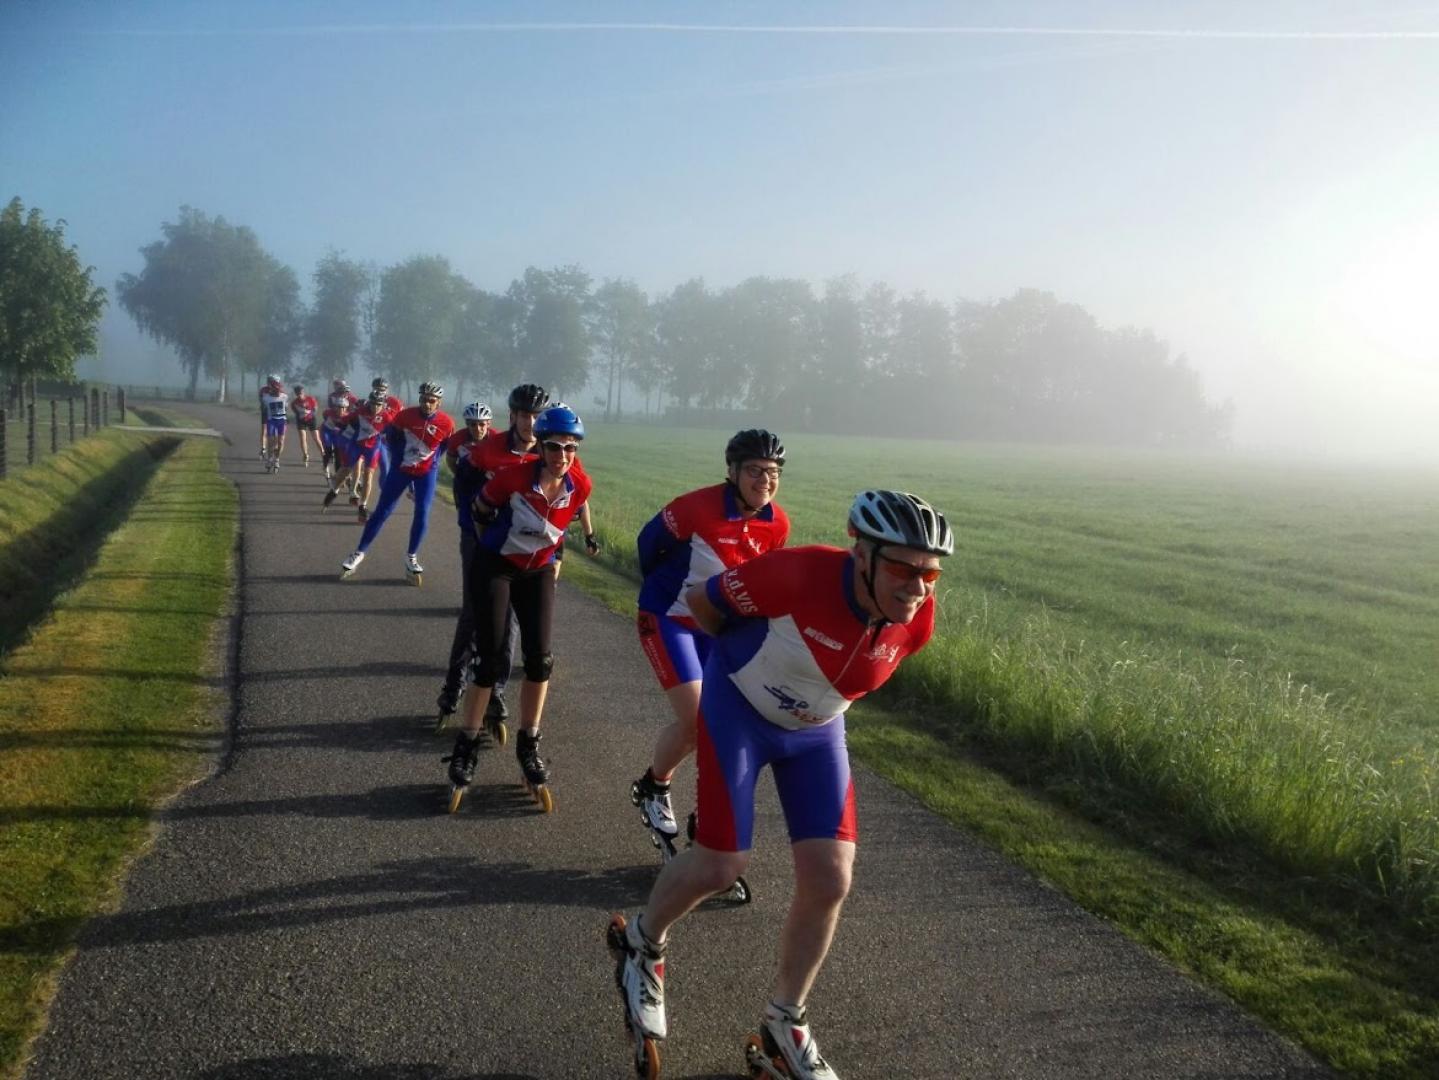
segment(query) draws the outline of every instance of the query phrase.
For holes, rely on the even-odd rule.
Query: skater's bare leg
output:
[[[520,702],[520,727],[525,730],[538,730],[547,694],[548,682],[536,682],[526,679],[521,683]]]
[[[722,853],[696,843],[666,864],[654,886],[642,915],[642,929],[646,936],[658,943],[662,943],[670,928],[692,909],[711,895],[728,889],[745,870],[751,854],[747,851]]]
[[[663,729],[656,742],[651,768],[653,778],[663,783],[669,781],[679,764],[694,752],[696,744],[696,724],[701,692],[701,682],[693,681],[679,684],[665,692],[676,719]]]
[[[483,727],[484,714],[492,693],[492,687],[472,685],[463,699],[464,715],[461,727],[468,734],[475,737]]]
[[[804,1003],[829,949],[843,904],[850,887],[856,846],[852,842],[824,839],[796,841],[791,847],[795,874],[795,892],[781,936],[780,959],[773,1001],[797,1005]]]
[[[372,482],[375,470],[367,466],[362,458],[356,463],[357,477],[357,485],[359,489],[359,505],[367,508],[371,491]]]

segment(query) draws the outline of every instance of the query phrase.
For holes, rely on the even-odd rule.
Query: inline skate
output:
[[[406,579],[411,584],[417,587],[422,585],[423,568],[419,563],[415,554],[409,554],[406,559],[405,570]]]
[[[457,812],[468,788],[473,780],[478,761],[479,741],[477,737],[460,730],[458,734],[451,754],[441,760],[449,764],[449,778],[451,785],[448,806],[448,813],[453,814]]]
[[[551,813],[554,807],[552,792],[548,789],[549,771],[539,752],[539,743],[542,736],[538,732],[531,734],[522,729],[517,732],[516,747],[516,756],[521,768],[526,788],[535,799],[545,813]]]
[[[805,1011],[802,1006],[786,1006],[770,1003],[766,1008],[759,1034],[748,1036],[744,1052],[747,1070],[751,1080],[767,1077],[777,1080],[838,1080],[838,1076],[821,1056],[811,1034]]]
[[[621,914],[612,915],[606,934],[607,946],[616,963],[615,981],[624,1005],[626,1030],[633,1042],[633,1063],[635,1074],[648,1080],[658,1080],[660,1069],[659,1045],[667,1036],[667,1024],[664,1009],[664,969],[663,946],[654,944],[640,932],[637,924],[628,924]]]

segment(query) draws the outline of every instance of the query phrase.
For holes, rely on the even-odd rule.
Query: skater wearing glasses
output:
[[[954,549],[945,517],[917,495],[874,489],[856,496],[847,519],[853,547],[810,546],[772,552],[716,575],[687,593],[688,608],[700,627],[716,635],[703,680],[697,727],[698,813],[696,843],[664,867],[643,912],[630,920],[615,914],[607,931],[640,1076],[658,1075],[660,1042],[668,1034],[664,1000],[664,955],[667,936],[674,925],[706,897],[729,886],[745,869],[752,845],[754,791],[760,770],[770,765],[787,823],[795,875],[795,894],[780,936],[778,973],[757,1037],[752,1035],[745,1052],[751,1075],[780,1075],[802,1080],[834,1080],[837,1074],[821,1057],[803,1007],[829,948],[850,883],[857,836],[855,802],[844,735],[844,713],[852,702],[883,685],[904,658],[923,648],[933,632],[940,561]]]

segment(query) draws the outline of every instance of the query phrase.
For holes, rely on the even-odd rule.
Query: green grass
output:
[[[791,453],[779,499],[795,522],[794,542],[844,543],[843,516],[854,491],[866,486],[897,486],[923,494],[948,512],[959,542],[940,587],[941,620],[935,641],[873,703],[893,711],[887,738],[855,737],[858,754],[945,813],[970,802],[979,808],[967,824],[1080,900],[1356,1076],[1439,1074],[1439,821],[1435,806],[1439,633],[1439,502],[1433,475],[1284,469],[1215,459],[1204,461],[811,436],[786,439]],[[596,484],[595,517],[615,577],[573,558],[569,580],[602,592],[617,610],[633,609],[634,533],[670,496],[721,477],[724,433],[594,425],[583,456]],[[954,763],[978,759],[1035,802],[1017,833],[1005,823],[1012,810],[981,796],[983,785]],[[1075,815],[1097,824],[1137,868],[1120,873],[1075,837]],[[898,766],[907,752],[946,762],[929,780]]]
[[[222,732],[217,722],[223,703],[207,676],[219,663],[213,635],[230,591],[237,505],[234,489],[218,473],[218,443],[208,440],[176,442],[138,434],[104,436],[173,450],[150,474],[133,512],[106,540],[92,568],[79,585],[55,601],[53,613],[0,663],[0,863],[6,868],[0,895],[0,1076],[17,1073],[26,1040],[38,1030],[54,974],[83,922],[113,902],[124,866],[148,841],[155,806],[212,765]],[[99,478],[83,473],[54,475],[36,491],[62,507]],[[0,559],[10,559],[13,537],[0,544]]]

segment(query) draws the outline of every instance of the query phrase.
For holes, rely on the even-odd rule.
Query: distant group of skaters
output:
[[[919,496],[891,490],[860,491],[848,511],[849,548],[820,545],[786,548],[790,521],[777,502],[786,449],[772,432],[749,428],[727,440],[724,481],[674,497],[639,532],[638,638],[674,713],[630,795],[651,831],[671,849],[679,829],[669,793],[674,772],[691,753],[696,759],[696,809],[690,817],[691,845],[667,860],[643,910],[630,919],[615,914],[607,931],[639,1076],[659,1075],[659,1043],[667,1036],[663,960],[669,931],[686,913],[740,879],[752,850],[755,785],[766,764],[772,772],[790,837],[795,882],[793,900],[781,932],[777,978],[759,1030],[746,1051],[752,1076],[835,1078],[811,1035],[804,1004],[829,949],[850,884],[857,836],[855,803],[844,733],[844,713],[852,702],[879,687],[933,635],[936,583],[954,540],[945,517]],[[448,757],[452,812],[473,780],[484,731],[502,744],[507,736],[504,690],[518,638],[522,669],[515,751],[526,783],[547,811],[553,806],[538,732],[554,660],[550,646],[556,584],[568,528],[578,519],[589,556],[600,553],[589,510],[592,483],[577,452],[586,432],[579,415],[534,384],[517,385],[508,397],[509,427],[491,429],[491,409],[479,400],[466,405],[462,430],[441,410],[442,387],[425,381],[416,406],[405,407],[379,378],[363,402],[335,379],[323,413],[298,384],[291,399],[273,375],[262,392],[262,457],[275,470],[290,412],[294,414],[306,466],[312,434],[329,483],[326,509],[347,485],[364,531],[340,576],[352,575],[399,499],[408,491],[415,501],[405,572],[418,585],[422,571],[417,559],[442,458],[450,463],[460,535],[464,595],[438,703],[441,724],[464,702],[459,734]],[[375,473],[380,493],[373,512],[366,509]]]

